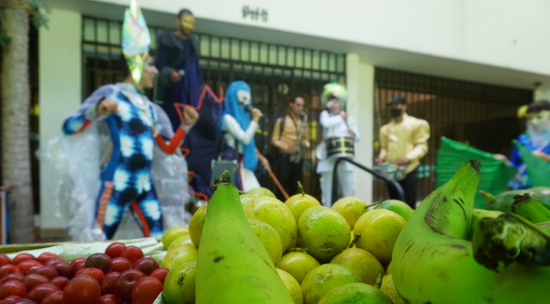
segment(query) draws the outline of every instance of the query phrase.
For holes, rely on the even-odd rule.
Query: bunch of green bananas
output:
[[[411,217],[395,243],[392,259],[394,284],[399,293],[407,303],[459,304],[494,303],[492,304],[547,303],[550,296],[550,266],[545,266],[550,260],[548,254],[550,235],[537,226],[526,224],[524,219],[520,216],[487,211],[475,212],[473,207],[474,199],[481,177],[479,173],[480,163],[476,161],[469,161],[463,165],[449,182],[436,190],[424,200]],[[507,250],[507,256],[497,255],[503,248]],[[475,245],[467,239],[472,235]],[[479,223],[472,227],[472,222]]]

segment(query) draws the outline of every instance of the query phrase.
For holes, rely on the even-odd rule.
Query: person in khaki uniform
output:
[[[404,191],[405,197],[405,202],[414,209],[416,204],[416,179],[417,169],[420,164],[420,160],[425,156],[428,151],[428,147],[427,143],[430,136],[430,128],[427,121],[407,115],[407,102],[405,98],[397,95],[388,105],[390,109],[393,118],[391,122],[383,126],[380,130],[380,139],[381,149],[378,157],[374,160],[376,166],[384,162],[394,163],[400,166],[405,166],[404,172],[407,176],[399,182]],[[392,187],[388,187],[389,194],[391,199],[399,199],[398,193]]]
[[[302,181],[303,159],[303,154],[304,150],[310,147],[308,136],[307,116],[303,112],[305,100],[301,97],[295,97],[289,104],[290,109],[289,114],[276,120],[272,134],[272,145],[278,150],[277,161],[277,177],[285,190],[290,195],[296,194],[298,190],[297,182]],[[279,198],[283,197],[281,193],[278,193]]]

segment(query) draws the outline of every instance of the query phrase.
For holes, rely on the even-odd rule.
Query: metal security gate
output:
[[[249,84],[252,90],[253,104],[264,112],[256,138],[256,144],[263,153],[267,154],[274,122],[276,118],[286,113],[287,105],[292,96],[301,95],[305,100],[309,121],[311,148],[305,154],[303,177],[305,191],[319,197],[319,178],[315,173],[315,159],[314,150],[322,135],[318,120],[322,107],[319,100],[319,96],[325,83],[335,81],[345,83],[345,55],[329,52],[212,35],[199,33],[194,33],[200,42],[201,56],[200,62],[206,83],[217,93],[217,88],[221,87],[225,90],[232,81],[243,80]],[[102,85],[122,80],[120,70],[121,22],[84,16],[82,25],[83,37],[82,45],[83,55],[83,98]],[[156,48],[155,36],[166,28],[150,26],[152,40],[152,48]],[[273,190],[275,186],[266,175],[259,175],[260,183]]]
[[[431,137],[429,141],[429,152],[421,161],[421,166],[418,171],[417,182],[417,201],[421,200],[434,190],[436,177],[435,172],[436,156],[440,142],[442,136],[465,143],[487,152],[509,154],[512,148],[511,140],[517,137],[522,131],[521,121],[517,117],[518,108],[533,101],[533,90],[527,90],[468,82],[377,68],[375,72],[375,114],[374,127],[375,133],[374,156],[378,155],[380,149],[379,142],[379,130],[381,126],[389,122],[391,117],[386,105],[396,95],[406,96],[408,103],[408,113],[413,116],[427,120],[431,128]],[[375,180],[373,198],[374,202],[388,198],[385,184]]]

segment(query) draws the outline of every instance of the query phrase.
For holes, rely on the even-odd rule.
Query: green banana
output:
[[[495,218],[504,213],[500,212],[502,211],[493,210],[477,209],[473,209],[471,220],[469,233],[467,238],[468,240],[472,240],[474,234],[477,229],[477,226],[480,219],[485,218]]]
[[[237,191],[231,184],[230,177],[228,171],[224,171],[214,186],[215,190],[212,198],[209,202],[198,254],[196,276],[196,304],[242,303],[289,304],[294,303],[285,286],[278,274],[268,254],[260,241],[256,236],[244,214]]]
[[[466,240],[471,225],[474,199],[480,180],[479,170],[481,163],[477,161],[469,161],[464,164],[449,182],[437,189],[425,199],[415,211],[397,239],[393,252],[392,267],[393,278],[396,289],[407,303],[420,304],[428,303],[435,304],[479,304],[483,303],[504,304],[528,303],[533,304],[546,303],[550,297],[550,267],[525,265],[517,263],[513,263],[498,273],[487,268],[477,262],[474,258],[472,242]]]
[[[527,193],[523,195],[514,196],[514,202],[511,207],[514,214],[516,214],[526,219],[535,224],[550,221],[550,210],[545,207],[542,203]]]
[[[546,222],[544,222],[535,224],[535,226],[539,227],[539,228],[548,233],[550,233],[550,221]]]
[[[478,228],[473,238],[473,244],[474,258],[481,264],[492,270],[499,271],[514,262],[525,264],[550,266],[550,235],[546,232],[520,216],[513,214],[504,214],[496,218],[484,218],[479,221]]]

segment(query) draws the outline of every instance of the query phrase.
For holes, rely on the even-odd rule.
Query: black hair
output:
[[[405,97],[401,96],[395,96],[389,104],[390,105],[395,105],[399,104],[406,105],[407,103],[407,101]]]
[[[122,52],[121,52],[119,56],[119,60],[120,68],[122,73],[123,79],[125,79],[130,76],[130,71],[126,60]],[[156,50],[154,49],[150,49],[149,52],[149,56],[154,58],[156,55]]]
[[[183,8],[185,9],[181,9],[178,14],[178,19],[181,19],[182,15],[185,14],[193,15],[193,14],[189,9]]]
[[[293,96],[290,101],[290,103],[295,103],[296,99],[298,98],[302,98],[303,100],[303,97],[298,95],[297,96]]]
[[[546,100],[540,100],[535,102],[534,102],[529,105],[526,112],[529,113],[538,113],[542,111],[545,111],[550,110],[550,102]]]

